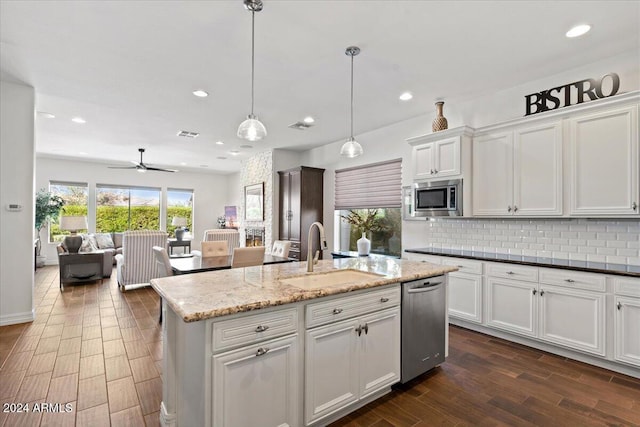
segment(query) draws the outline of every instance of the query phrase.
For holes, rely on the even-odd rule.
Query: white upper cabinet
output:
[[[553,216],[562,214],[562,127],[560,121],[526,127],[522,126],[506,131],[483,135],[474,139],[473,148],[473,184],[474,216]]]
[[[414,147],[414,163],[415,179],[425,179],[440,178],[460,175],[460,136],[439,140]]]
[[[570,162],[571,215],[639,215],[638,172],[639,165],[638,144],[638,126],[637,105],[583,115],[569,120]]]

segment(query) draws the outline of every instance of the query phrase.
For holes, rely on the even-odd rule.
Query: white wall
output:
[[[131,185],[136,185],[160,188],[165,192],[167,188],[194,189],[194,203],[193,236],[192,249],[200,249],[200,243],[205,230],[218,227],[217,222],[217,217],[224,214],[224,206],[234,204],[233,200],[229,200],[229,194],[230,182],[234,181],[233,175],[209,174],[202,174],[186,172],[171,173],[155,172],[139,173],[134,170],[121,170],[109,169],[105,163],[82,162],[42,157],[36,157],[36,188],[48,188],[50,181],[80,182],[89,184],[89,232],[95,231],[95,194],[96,184]],[[57,263],[57,257],[54,243],[43,244],[42,254],[46,256],[48,264]],[[161,220],[161,229],[165,229],[166,219],[162,215]],[[162,203],[166,204],[166,198]]]
[[[34,115],[35,93],[32,87],[1,81],[0,86],[0,233],[1,240],[0,251],[0,325],[26,322],[33,320],[34,250],[33,242],[35,214],[34,207]],[[10,203],[23,205],[21,212],[8,212],[5,207]]]
[[[520,86],[506,89],[497,93],[490,93],[474,99],[454,101],[445,100],[444,115],[448,119],[449,129],[465,125],[476,128],[523,117],[525,113],[525,95],[587,78],[597,78],[610,72],[618,73],[621,81],[619,93],[640,90],[640,53],[636,51],[630,52],[603,60]],[[329,248],[333,248],[336,235],[334,229],[334,173],[336,169],[362,165],[398,158],[403,158],[402,185],[409,185],[412,179],[410,146],[406,142],[407,138],[431,133],[431,124],[435,114],[435,109],[430,101],[415,99],[410,102],[424,102],[427,113],[421,116],[355,136],[364,148],[364,155],[355,159],[343,159],[338,154],[344,140],[339,141],[304,152],[301,158],[302,164],[326,169],[324,180],[324,224],[327,231]],[[431,243],[428,222],[403,221],[402,249],[423,247]],[[616,223],[611,221],[610,227],[616,227]],[[345,141],[349,130],[345,128]],[[357,113],[355,119],[357,131]]]

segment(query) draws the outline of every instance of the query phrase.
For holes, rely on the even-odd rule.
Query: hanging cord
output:
[[[252,43],[251,74],[251,113],[252,119],[254,114],[254,61],[255,63],[254,56],[255,58],[254,49],[254,43],[255,36],[254,38],[255,26],[255,11],[252,10]]]
[[[354,56],[355,55],[351,54],[351,133],[350,131],[351,140],[353,140],[353,89],[353,74],[354,76],[353,70],[353,66]]]

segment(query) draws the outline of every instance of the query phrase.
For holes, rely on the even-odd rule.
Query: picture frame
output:
[[[250,221],[264,221],[264,182],[259,182],[261,183],[246,186],[244,187],[245,193],[245,220]]]

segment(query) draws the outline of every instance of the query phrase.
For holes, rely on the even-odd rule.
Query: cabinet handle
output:
[[[632,208],[634,211],[637,210],[638,206],[636,202],[633,202],[632,204]]]
[[[457,265],[456,267],[460,268],[464,268],[464,266],[462,265]]]
[[[434,169],[434,174],[437,174],[438,172],[438,170],[436,169]]]
[[[510,206],[509,205],[507,211],[510,212],[512,211],[512,207]]]
[[[333,310],[333,314],[335,315],[339,314],[344,310],[340,308],[336,308]]]
[[[509,275],[513,275],[516,274],[512,271],[507,271],[506,273]]]
[[[572,279],[565,279],[566,282],[570,283],[574,283],[576,281]]]
[[[540,292],[540,296],[543,296],[545,292],[546,291],[542,290]]]
[[[618,302],[617,305],[616,304],[618,310],[621,310],[622,306],[621,302]]]
[[[269,352],[270,350],[269,348],[261,347],[256,352],[256,356],[261,356]]]
[[[432,168],[430,171],[430,174],[434,174],[434,170]]]
[[[537,291],[536,289],[533,289],[532,292],[533,295],[536,295]]]
[[[389,301],[389,298],[384,297],[383,296],[380,300],[381,303],[385,303]]]
[[[515,204],[513,209],[515,213],[516,212],[518,211],[518,208]]]
[[[360,325],[354,330],[357,332],[358,336],[361,336],[361,334],[363,330],[362,326]]]
[[[255,332],[263,332],[269,329],[269,326],[264,326],[260,325],[255,328]]]
[[[364,328],[365,335],[366,334],[368,334],[368,323],[365,323]]]

